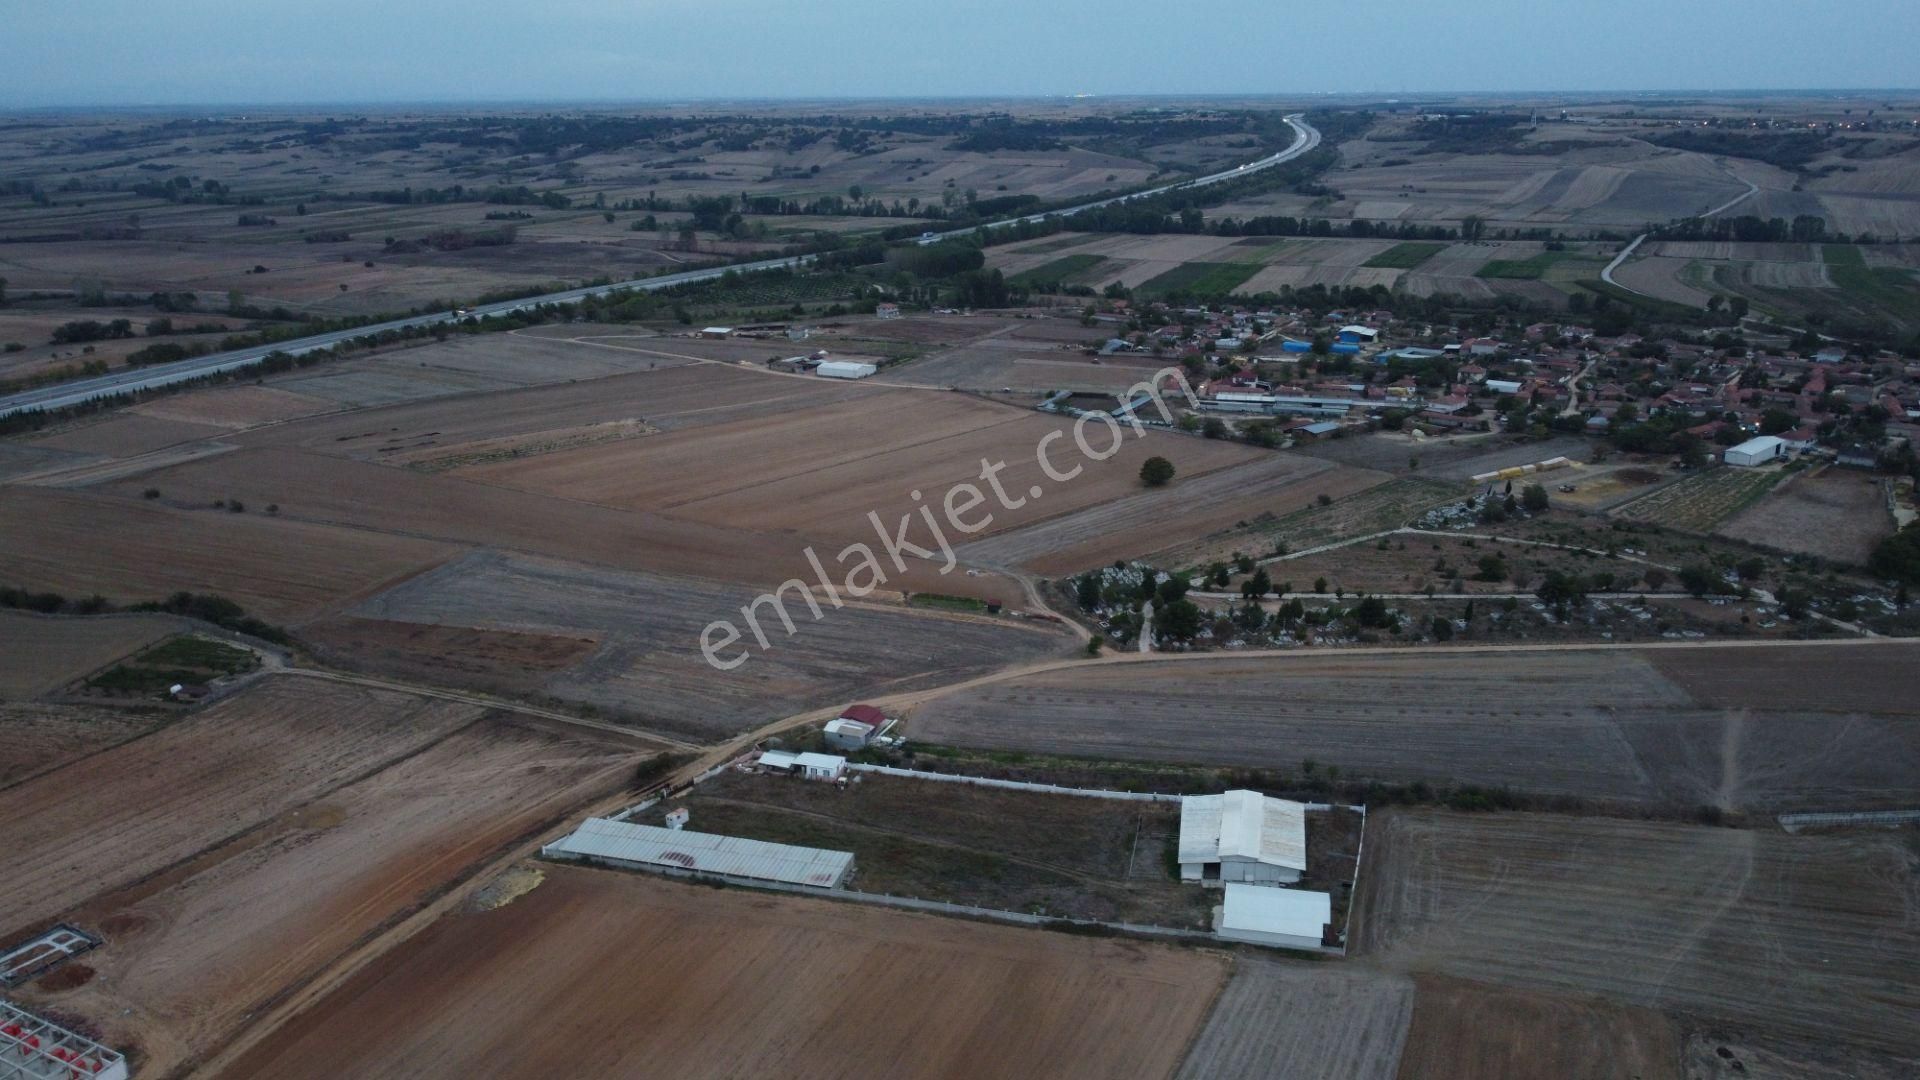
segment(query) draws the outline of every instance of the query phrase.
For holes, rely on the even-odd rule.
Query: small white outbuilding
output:
[[[1216,918],[1215,934],[1222,938],[1250,943],[1295,948],[1317,948],[1323,944],[1326,926],[1331,920],[1331,899],[1328,893],[1229,882],[1224,889],[1223,903]]]

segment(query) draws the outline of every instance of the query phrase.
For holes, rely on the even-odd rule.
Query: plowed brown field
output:
[[[434,742],[480,715],[474,707],[288,676],[268,679],[190,718],[0,792],[0,821],[7,821],[7,843],[0,851],[0,937],[60,916],[92,898],[176,863]]]
[[[552,866],[543,884],[503,908],[448,916],[386,955],[236,1061],[225,1076],[458,1075],[502,1078],[596,1075],[847,1077],[1041,1076],[1063,1078],[1166,1077],[1177,1064],[1225,978],[1218,956],[1151,945],[1084,939],[844,904],[711,889],[608,871]]]
[[[96,899],[68,917],[104,933],[109,944],[86,957],[98,974],[82,988],[58,993],[30,986],[23,997],[97,1022],[114,1045],[141,1053],[141,1072],[166,1076],[212,1051],[234,1033],[250,1014],[315,974],[363,936],[419,905],[529,831],[550,827],[582,802],[606,794],[628,779],[641,755],[629,739],[612,743],[569,729],[533,727],[488,717],[363,779],[355,779],[262,822],[260,827],[157,876]]]
[[[1920,931],[1911,917],[1920,887],[1909,842],[1890,834],[1813,835],[1535,814],[1479,815],[1394,810],[1372,816],[1354,917],[1353,954],[1392,968],[1452,975],[1519,989],[1605,995],[1616,1001],[1782,1034],[1854,1044],[1910,1055],[1920,1050],[1920,986],[1909,976],[1920,961]],[[1417,1014],[1408,1056],[1415,1059],[1422,1025]]]

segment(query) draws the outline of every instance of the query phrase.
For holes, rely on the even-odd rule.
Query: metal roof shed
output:
[[[1183,797],[1178,846],[1183,881],[1297,882],[1306,869],[1305,805],[1300,803],[1267,797],[1251,790],[1235,790],[1217,795]]]
[[[591,817],[570,835],[542,848],[543,856],[566,859],[593,859],[620,865],[830,888],[841,888],[853,871],[854,856],[848,852],[810,848]]]
[[[1293,948],[1317,948],[1322,945],[1325,928],[1331,919],[1331,899],[1328,893],[1235,883],[1225,885],[1223,902],[1215,927],[1216,936],[1231,940]]]

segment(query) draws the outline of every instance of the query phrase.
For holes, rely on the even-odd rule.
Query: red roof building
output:
[[[886,718],[881,710],[873,706],[861,704],[856,704],[850,706],[840,714],[839,719],[850,720],[865,724],[877,729],[885,725]]]

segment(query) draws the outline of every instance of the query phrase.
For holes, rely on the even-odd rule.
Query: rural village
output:
[[[1043,105],[991,112],[703,109],[627,114],[29,118],[0,134],[0,719],[0,1077],[579,1075],[1890,1078],[1920,1074],[1920,707],[1915,706],[1920,466],[1920,98],[1863,117],[1819,97],[1164,106]]]

